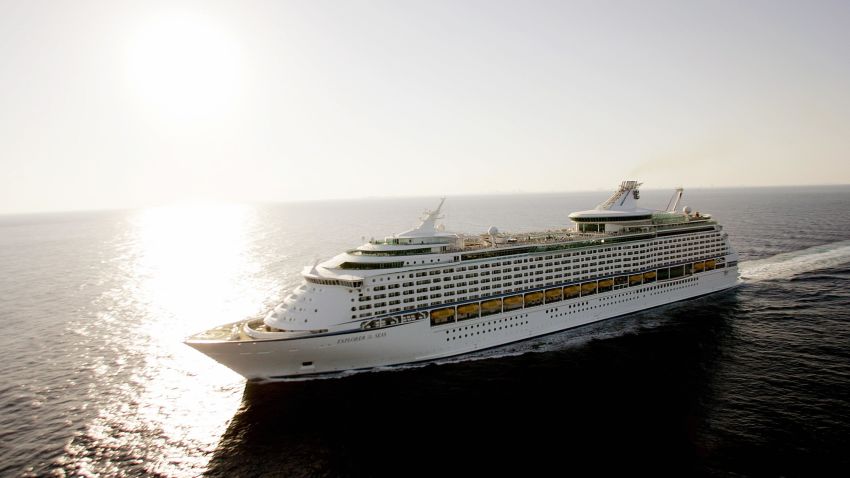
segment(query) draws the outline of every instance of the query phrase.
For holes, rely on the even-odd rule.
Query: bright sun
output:
[[[225,31],[208,18],[188,13],[172,13],[159,16],[143,23],[131,39],[128,54],[128,72],[129,80],[145,105],[175,119],[191,119],[215,114],[232,102],[237,90],[240,70],[238,50],[234,42]]]

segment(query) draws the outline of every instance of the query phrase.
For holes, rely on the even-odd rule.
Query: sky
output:
[[[345,198],[611,190],[624,179],[641,179],[646,188],[848,184],[850,175],[850,2],[802,1],[363,1],[78,1],[0,0],[0,213],[145,207],[184,201],[289,201]]]

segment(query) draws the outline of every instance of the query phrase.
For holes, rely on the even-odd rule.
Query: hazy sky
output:
[[[196,199],[263,201],[373,196],[428,195],[610,189],[624,179],[640,179],[649,187],[850,183],[850,1],[690,1],[415,1],[40,1],[0,0],[0,212],[132,207]]]

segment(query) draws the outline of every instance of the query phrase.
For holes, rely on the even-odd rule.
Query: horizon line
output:
[[[0,212],[0,218],[16,216],[28,216],[58,214],[89,213],[128,211],[151,209],[186,204],[216,204],[245,205],[260,204],[264,205],[312,203],[346,201],[362,201],[404,199],[451,197],[479,197],[521,195],[531,196],[536,195],[571,194],[605,192],[613,191],[613,189],[596,188],[598,189],[582,189],[563,191],[536,191],[532,192],[522,191],[483,193],[468,193],[427,195],[423,194],[382,196],[355,196],[334,198],[269,200],[231,200],[208,198],[188,198],[167,202],[137,206],[95,208],[89,209],[41,210],[14,212]],[[831,183],[827,184],[764,185],[748,186],[705,186],[686,188],[685,191],[718,190],[802,188],[850,187],[850,183]],[[642,189],[646,191],[664,191],[676,188],[653,187]]]
[[[94,208],[90,209],[59,209],[12,212],[0,212],[0,218],[14,216],[34,216],[44,214],[63,214],[105,212],[131,211],[187,204],[222,204],[239,205],[262,204],[294,204],[345,201],[369,201],[380,200],[455,197],[519,196],[538,196],[557,194],[570,194],[610,192],[615,189],[596,188],[598,189],[575,189],[567,191],[502,191],[490,193],[448,193],[431,195],[427,194],[396,195],[384,196],[352,196],[335,198],[270,200],[260,199],[234,200],[207,198],[186,198],[173,201],[136,206]],[[830,183],[826,184],[791,184],[744,186],[701,186],[684,189],[686,191],[720,190],[729,189],[764,189],[850,187],[850,183]],[[643,188],[644,191],[667,191],[676,187]]]

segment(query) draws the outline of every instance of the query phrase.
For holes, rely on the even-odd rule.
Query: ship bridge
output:
[[[373,239],[357,248],[338,255],[320,266],[325,269],[367,271],[382,269],[394,269],[410,265],[417,265],[426,263],[422,257],[424,254],[433,256],[427,263],[436,263],[451,262],[453,259],[445,254],[462,249],[462,240],[458,235],[444,231],[443,226],[436,224],[437,220],[444,218],[440,214],[445,198],[442,198],[436,210],[425,211],[419,225],[403,232],[378,240]]]

